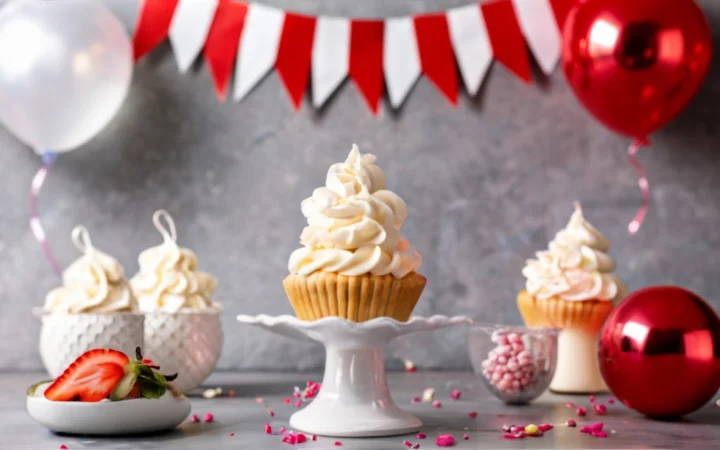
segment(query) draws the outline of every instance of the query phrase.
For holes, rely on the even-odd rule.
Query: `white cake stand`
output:
[[[291,416],[290,426],[294,429],[311,434],[340,437],[365,437],[398,435],[418,431],[423,424],[419,419],[400,409],[394,402],[390,394],[386,379],[383,354],[385,345],[395,338],[409,333],[433,330],[471,322],[468,317],[433,316],[429,318],[412,317],[407,323],[384,317],[358,323],[335,317],[328,317],[314,321],[303,321],[291,316],[272,317],[264,315],[254,316],[240,315],[236,319],[242,323],[258,326],[293,339],[310,339],[322,343],[326,349],[325,370],[321,388],[315,399],[306,407]]]

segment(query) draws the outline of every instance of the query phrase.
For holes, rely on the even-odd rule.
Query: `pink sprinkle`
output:
[[[312,441],[317,441],[317,435],[312,435]]]
[[[406,440],[402,442],[404,443],[403,444],[407,447],[409,448],[412,447],[412,443],[410,441]]]
[[[426,437],[427,437],[425,433],[418,433],[416,436],[417,439],[426,439]]]
[[[256,397],[255,401],[259,404],[264,402],[262,398],[260,397]]]
[[[294,405],[296,408],[300,408],[302,406],[302,402],[300,400],[296,400],[298,401],[295,401]]]
[[[475,411],[472,411],[468,412],[468,417],[473,418],[473,419],[477,417],[478,413]]]
[[[615,403],[615,399],[612,397],[611,396],[608,400],[609,405],[610,404],[614,404]]]
[[[606,433],[602,431],[594,431],[593,433],[592,431],[592,436],[596,437],[597,438],[605,438],[608,436],[607,433]]]
[[[413,445],[412,449],[415,449],[416,450],[420,448],[420,444],[418,443],[417,443]]]
[[[463,434],[463,439],[465,440],[469,440],[469,435],[466,433]]]
[[[585,433],[589,434],[593,432],[592,428],[589,426],[582,426],[580,430],[581,433]]]
[[[589,397],[589,401],[590,403],[594,403],[596,401],[596,397],[594,395],[590,395]]]
[[[235,433],[231,432],[229,435],[230,437],[234,437],[235,435]]]
[[[435,408],[440,408],[442,407],[442,403],[441,402],[436,400],[437,401],[433,401],[432,406]]]
[[[451,393],[451,398],[454,400],[459,400],[461,397],[461,391],[459,390],[453,390]]]
[[[280,434],[282,435],[286,433],[287,433],[287,431],[285,427],[281,427],[280,430]]]
[[[301,433],[297,433],[296,436],[298,444],[299,443],[303,443],[307,441],[307,438],[305,434]]]
[[[59,449],[62,450],[67,450],[68,448],[67,446],[63,444],[64,445],[60,445]]]
[[[336,441],[335,440],[334,445],[340,447],[338,446],[342,446],[342,442],[340,441]]]
[[[592,406],[596,414],[600,415],[604,415],[607,411],[607,407],[603,404],[596,404]]]
[[[214,417],[212,413],[206,413],[203,420],[205,421],[203,422],[209,423],[214,421]]]
[[[297,391],[293,393],[293,397],[297,398],[301,398],[302,394],[298,391]]]
[[[412,398],[411,399],[411,403],[416,404],[421,402],[422,401],[420,397],[414,397]]]
[[[292,399],[288,397],[289,398],[285,398],[284,401],[285,404],[290,404],[292,403]]]
[[[604,426],[604,423],[602,422],[598,422],[590,425],[589,427],[591,431],[602,431]]]
[[[568,408],[574,408],[575,406],[572,402],[568,402],[564,405]]]
[[[553,429],[553,425],[549,424],[542,424],[538,426],[538,428],[541,432],[545,432],[549,430]]]
[[[194,423],[198,423],[200,421],[199,417],[195,414],[194,414],[189,418],[190,422]]]
[[[442,435],[438,435],[435,442],[438,447],[450,447],[455,445],[455,440],[453,435],[451,434],[440,434]]]
[[[271,425],[266,423],[264,426],[264,432],[267,434],[272,434],[272,429]]]
[[[575,420],[569,419],[566,423],[568,427],[576,427],[576,425],[577,425]]]
[[[587,412],[586,408],[582,407],[578,407],[576,410],[576,414],[577,412],[578,416],[583,417],[587,414]]]

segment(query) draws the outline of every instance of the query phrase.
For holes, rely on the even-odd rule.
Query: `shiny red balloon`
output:
[[[650,417],[665,418],[678,417],[697,410],[710,400],[720,387],[720,319],[710,306],[696,294],[682,288],[673,286],[655,286],[634,292],[610,315],[603,328],[599,347],[600,369],[609,389],[627,406]]]
[[[584,0],[572,9],[564,25],[563,38],[563,70],[574,92],[583,105],[602,123],[612,130],[642,140],[674,118],[689,102],[699,89],[708,71],[712,47],[711,34],[706,20],[698,6],[691,0]]]

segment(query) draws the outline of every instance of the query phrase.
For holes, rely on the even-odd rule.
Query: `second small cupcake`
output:
[[[175,225],[171,216],[162,209],[153,214],[153,223],[163,237],[163,244],[144,250],[139,256],[140,271],[129,281],[140,310],[145,314],[145,353],[164,370],[170,373],[180,373],[173,384],[181,392],[187,392],[199,386],[213,371],[221,354],[223,339],[220,318],[221,306],[211,300],[218,281],[214,277],[197,269],[197,257],[191,250],[178,246]]]
[[[302,320],[314,320],[329,316],[338,316],[351,321],[360,322],[383,316],[391,317],[401,321],[408,320],[426,284],[426,278],[417,272],[422,260],[399,231],[407,215],[407,206],[400,197],[385,188],[385,174],[375,163],[375,156],[368,154],[362,155],[355,145],[345,162],[332,165],[327,173],[326,186],[314,190],[312,196],[302,202],[301,209],[308,222],[300,237],[303,247],[294,251],[289,258],[289,274],[283,284],[296,315]]]

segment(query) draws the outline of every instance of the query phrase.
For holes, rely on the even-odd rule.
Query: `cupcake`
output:
[[[218,283],[214,277],[197,269],[197,257],[191,250],[178,246],[174,221],[167,211],[159,210],[153,214],[153,223],[163,237],[163,244],[142,251],[139,256],[139,272],[129,282],[138,304],[139,310],[145,314],[145,353],[165,371],[179,374],[173,385],[184,394],[199,386],[213,371],[221,354],[223,339],[220,319],[221,305],[211,299]]]
[[[605,392],[607,388],[599,372],[597,346],[598,336],[602,325],[617,303],[626,296],[626,288],[613,272],[617,265],[608,255],[609,241],[584,218],[580,205],[576,203],[574,212],[565,228],[556,234],[547,251],[538,252],[535,259],[529,259],[522,273],[526,278],[526,288],[519,293],[517,300],[519,309],[526,324],[531,327],[554,327],[562,329],[558,342],[558,359],[557,368],[549,389],[562,393],[582,393]]]
[[[355,144],[346,161],[331,166],[327,173],[326,186],[315,189],[312,196],[302,202],[301,209],[308,222],[300,237],[302,247],[294,251],[289,258],[289,274],[284,280],[283,285],[296,315],[303,320],[316,320],[330,315],[357,322],[385,316],[401,321],[408,320],[426,284],[426,278],[417,272],[423,259],[399,233],[407,214],[407,206],[399,196],[385,188],[385,174],[375,163],[376,157],[370,154],[362,155]]]
[[[59,376],[76,358],[90,349],[101,348],[111,348],[127,354],[134,354],[135,348],[143,345],[143,316],[137,312],[137,304],[124,273],[122,265],[114,258],[94,247],[87,230],[79,225],[72,232],[72,241],[83,255],[70,265],[63,273],[62,279],[63,285],[48,292],[42,314],[42,326],[40,338],[40,354],[48,373],[53,377]]]

